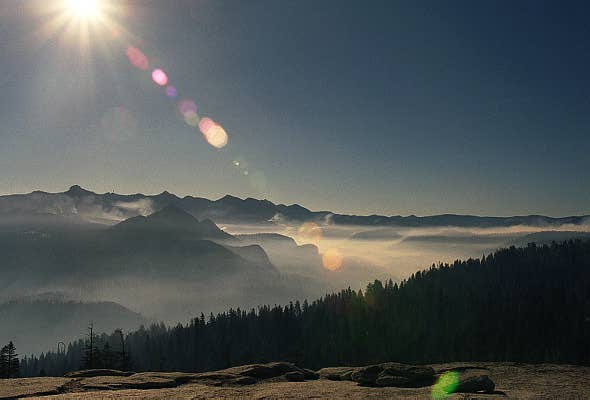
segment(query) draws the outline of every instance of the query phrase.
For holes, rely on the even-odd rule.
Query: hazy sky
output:
[[[555,216],[590,213],[590,27],[588,2],[524,1],[437,1],[250,0],[118,1],[116,11],[103,0],[102,11],[109,24],[92,22],[86,37],[75,20],[60,29],[50,23],[63,12],[62,0],[0,0],[0,194],[36,190],[61,191],[75,183],[96,191],[157,193],[162,191],[216,198],[227,193],[350,213],[411,214],[423,215],[448,212],[499,215],[539,213]],[[184,98],[195,100],[199,114],[212,117],[226,129],[230,141],[221,151],[209,146],[197,129],[186,124],[176,109],[176,101]],[[152,68],[162,68],[181,96],[173,101],[150,79]],[[149,71],[133,68],[126,55],[127,46],[136,46],[150,61]],[[115,22],[123,28],[112,33]]]

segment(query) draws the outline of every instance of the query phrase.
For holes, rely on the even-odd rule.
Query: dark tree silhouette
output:
[[[121,329],[117,329],[114,333],[115,337],[118,339],[119,343],[120,349],[117,353],[117,363],[118,368],[125,371],[130,369],[130,361],[129,356],[125,348],[125,340],[123,332]]]
[[[8,372],[7,374],[8,369],[7,350],[7,346],[3,346],[0,350],[0,378],[4,379],[8,377]]]
[[[99,352],[97,346],[97,336],[94,332],[94,327],[92,321],[88,327],[88,331],[82,361],[82,365],[84,369],[88,369],[97,368],[99,365]]]
[[[16,352],[16,348],[11,340],[8,345],[5,346],[0,349],[0,378],[13,378],[19,376],[20,368],[20,363],[18,358],[18,354]]]

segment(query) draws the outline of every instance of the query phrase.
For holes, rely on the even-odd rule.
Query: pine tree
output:
[[[82,363],[84,369],[93,369],[98,367],[99,356],[99,352],[97,346],[97,337],[94,332],[93,323],[91,322],[88,327],[87,339],[85,343],[84,352],[83,356]]]
[[[101,353],[101,357],[102,365],[104,368],[111,369],[114,367],[115,361],[116,361],[114,352],[111,349],[110,345],[107,340],[104,345]]]
[[[0,377],[7,378],[18,377],[20,373],[20,363],[18,358],[18,354],[16,352],[16,348],[11,340],[8,345],[4,346],[0,351]]]
[[[117,361],[117,367],[122,370],[125,371],[130,369],[130,360],[128,352],[126,351],[125,342],[125,338],[123,333],[121,329],[116,329],[114,333],[116,337],[119,341],[120,346],[120,350],[116,353]]]
[[[0,379],[3,379],[8,378],[8,346],[3,346],[0,350]]]

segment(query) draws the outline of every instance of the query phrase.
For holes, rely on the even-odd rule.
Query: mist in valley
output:
[[[436,220],[437,226],[422,226],[435,218],[406,222],[404,227],[375,221],[373,217],[336,216],[326,212],[315,213],[300,207],[277,205],[264,201],[226,197],[216,201],[194,198],[181,198],[165,193],[153,196],[136,195],[96,194],[75,186],[65,193],[37,193],[0,197],[0,249],[2,256],[0,291],[0,316],[7,320],[22,319],[23,331],[7,330],[0,332],[0,340],[17,337],[16,343],[27,352],[40,349],[58,340],[82,336],[89,321],[94,321],[97,331],[109,331],[122,326],[128,329],[160,321],[170,325],[189,322],[194,318],[233,309],[248,310],[262,306],[314,300],[343,289],[363,290],[374,280],[398,282],[431,265],[478,257],[510,245],[525,246],[529,242],[545,243],[573,238],[590,237],[590,225],[578,217],[568,218],[580,223],[561,224],[546,218],[535,225],[511,225],[511,221],[500,220],[501,227],[481,227],[489,221],[473,217],[466,222],[467,226],[447,226]],[[35,332],[25,327],[51,324],[46,318],[67,329],[67,335],[61,331]],[[351,219],[362,221],[359,225],[341,223]],[[121,315],[138,316],[122,320]],[[76,313],[64,312],[75,307]]]

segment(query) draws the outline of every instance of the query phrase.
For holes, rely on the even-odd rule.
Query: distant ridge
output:
[[[138,216],[130,218],[119,223],[112,228],[114,231],[118,231],[142,233],[156,232],[158,234],[166,234],[171,233],[182,234],[186,234],[203,239],[209,239],[230,240],[235,238],[224,232],[215,225],[211,220],[207,219],[200,222],[193,216],[180,208],[173,205],[170,205],[146,217],[142,216]]]
[[[391,216],[373,215],[365,216],[338,214],[327,211],[312,211],[298,204],[287,205],[251,198],[241,199],[235,196],[227,195],[217,200],[188,196],[181,198],[166,191],[156,195],[147,195],[141,194],[123,195],[112,193],[98,194],[85,189],[78,185],[74,185],[67,191],[60,193],[48,193],[37,191],[27,194],[0,196],[0,216],[31,216],[46,215],[81,218],[90,222],[112,224],[136,216],[146,216],[170,206],[174,206],[201,221],[208,219],[216,223],[252,223],[259,224],[316,222],[322,224],[327,223],[339,225],[408,227],[443,227],[448,226],[481,228],[506,227],[522,225],[540,227],[548,227],[566,225],[579,225],[590,222],[590,215],[572,216],[558,218],[536,215],[497,217],[447,214],[419,217],[414,215],[406,216]]]

